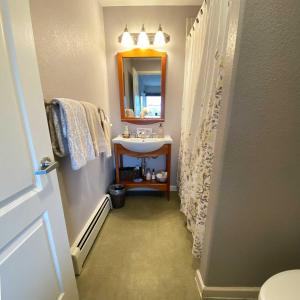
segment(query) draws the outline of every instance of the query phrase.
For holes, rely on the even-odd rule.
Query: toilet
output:
[[[258,300],[300,300],[300,270],[288,270],[290,271],[285,271],[277,274],[268,279],[262,286],[260,291]]]

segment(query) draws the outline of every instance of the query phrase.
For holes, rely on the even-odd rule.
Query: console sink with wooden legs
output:
[[[170,196],[170,183],[171,151],[171,145],[172,139],[170,139],[158,149],[153,151],[145,152],[139,152],[130,150],[125,148],[122,144],[114,141],[115,167],[116,165],[116,183],[124,185],[126,189],[137,188],[147,188],[156,189],[161,191],[166,192],[168,200]],[[147,158],[156,157],[164,155],[166,159],[166,169],[168,176],[167,182],[163,183],[155,181],[157,180],[152,181],[148,181],[144,180],[142,182],[124,181],[120,181],[120,170],[123,166],[123,155],[139,158]]]

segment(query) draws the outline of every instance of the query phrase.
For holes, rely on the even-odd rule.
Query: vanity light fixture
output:
[[[129,49],[132,48],[136,47],[144,49],[147,48],[152,47],[157,48],[161,48],[167,43],[170,41],[170,37],[167,33],[163,32],[161,24],[160,24],[156,33],[146,33],[144,25],[142,27],[140,32],[138,33],[133,33],[128,31],[127,24],[123,32],[118,38],[119,43],[125,48]]]
[[[129,48],[133,47],[134,43],[133,39],[131,35],[128,31],[127,24],[126,25],[126,26],[123,33],[122,32],[121,41],[121,45],[125,48]]]
[[[162,30],[162,27],[160,23],[159,26],[158,30],[155,35],[153,44],[155,47],[159,47],[159,48],[164,46],[166,42],[165,36]]]
[[[138,37],[137,46],[140,48],[148,48],[149,46],[150,45],[148,36],[146,32],[145,31],[144,24],[143,24],[140,32]]]

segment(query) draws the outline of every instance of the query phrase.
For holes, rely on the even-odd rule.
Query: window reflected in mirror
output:
[[[161,58],[157,57],[153,58],[149,57],[135,58],[126,57],[128,58],[123,58],[123,69],[124,91],[124,103],[125,117],[130,118],[161,118]]]

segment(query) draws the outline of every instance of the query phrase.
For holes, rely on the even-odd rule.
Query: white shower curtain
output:
[[[181,140],[179,158],[178,185],[181,202],[181,211],[187,216],[187,226],[193,236],[193,254],[197,257],[201,257],[209,197],[214,150],[220,107],[222,98],[224,64],[228,27],[228,17],[230,6],[228,0],[206,0],[203,4],[198,14],[197,19],[186,41],[186,52],[184,86],[182,109]]]

